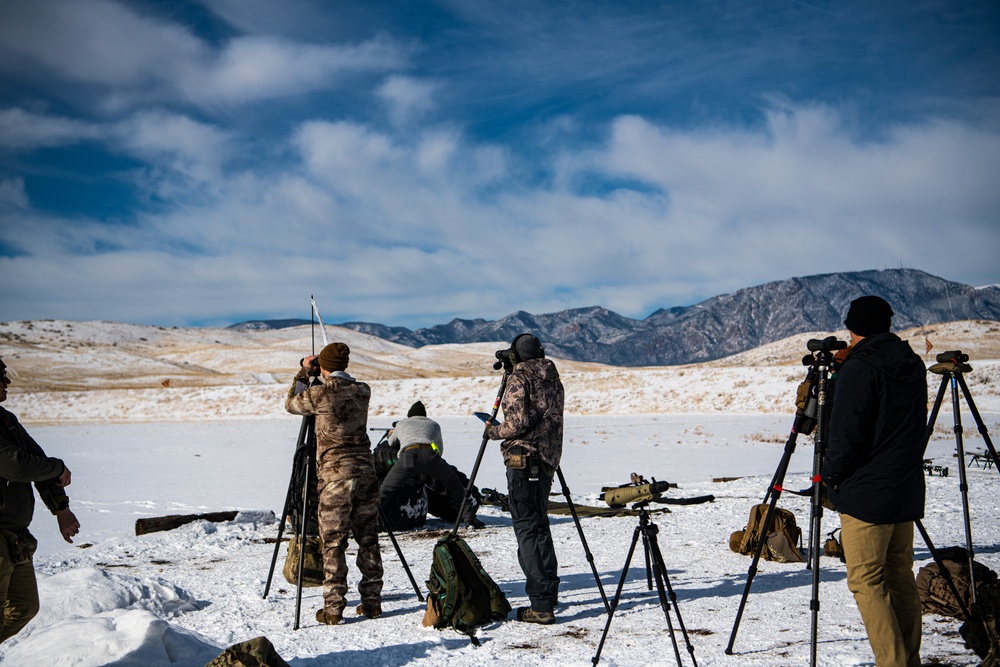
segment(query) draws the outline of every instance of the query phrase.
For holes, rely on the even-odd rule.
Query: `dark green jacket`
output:
[[[62,460],[46,456],[43,450],[30,436],[12,413],[0,407],[0,530],[18,531],[27,528],[31,521],[34,509],[34,495],[30,484],[34,483],[43,502],[53,514],[59,510],[68,506],[68,498],[63,488],[54,482],[66,469]]]

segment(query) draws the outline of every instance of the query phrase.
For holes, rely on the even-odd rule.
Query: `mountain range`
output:
[[[535,315],[520,310],[496,321],[454,318],[450,323],[415,330],[363,322],[344,322],[337,325],[411,347],[440,344],[509,341],[522,332],[532,332],[541,339],[549,354],[566,359],[632,367],[674,365],[715,360],[797,334],[815,332],[844,332],[843,319],[851,300],[870,293],[885,298],[894,308],[893,330],[961,320],[1000,320],[1000,284],[976,288],[913,269],[888,269],[815,275],[771,282],[710,298],[695,305],[657,310],[642,320],[629,318],[599,306]],[[265,329],[307,324],[309,320],[257,320],[232,325],[237,329]]]

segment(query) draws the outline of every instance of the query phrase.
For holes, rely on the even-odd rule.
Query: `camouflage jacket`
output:
[[[294,415],[315,415],[316,455],[317,467],[338,469],[343,477],[357,476],[367,469],[373,469],[370,441],[367,432],[367,417],[371,391],[368,385],[357,381],[345,372],[338,371],[327,376],[320,385],[309,386],[310,379],[304,368],[296,376],[285,402],[285,409]]]
[[[0,406],[0,530],[19,530],[29,527],[34,509],[34,495],[31,485],[33,481],[46,507],[54,514],[59,510],[68,507],[68,498],[64,489],[54,482],[66,468],[59,458],[47,457],[41,448],[26,431],[13,414]]]
[[[488,438],[505,441],[500,446],[506,462],[509,447],[520,445],[530,452],[534,452],[547,464],[553,468],[557,468],[561,459],[563,436],[564,389],[554,363],[548,359],[538,358],[518,363],[508,378],[501,405],[504,419],[502,424],[487,429]]]

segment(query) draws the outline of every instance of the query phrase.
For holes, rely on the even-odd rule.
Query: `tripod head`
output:
[[[942,375],[954,373],[963,373],[970,372],[974,369],[967,363],[969,360],[969,355],[963,353],[959,350],[941,352],[936,356],[937,364],[932,365],[928,370],[936,374]]]
[[[823,371],[832,366],[834,357],[833,352],[848,348],[847,342],[838,340],[834,335],[823,339],[812,339],[807,342],[807,349],[811,352],[802,358],[802,365],[809,367],[806,377],[797,389],[795,422],[793,428],[794,432],[808,435],[815,429],[817,417],[817,395],[818,381]]]

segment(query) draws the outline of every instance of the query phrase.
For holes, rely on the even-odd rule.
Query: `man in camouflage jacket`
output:
[[[37,542],[28,530],[34,510],[33,482],[47,508],[56,516],[61,535],[69,543],[79,531],[80,525],[69,506],[69,501],[64,489],[71,481],[71,472],[60,459],[49,457],[26,431],[13,414],[0,407],[0,612],[0,643],[16,634],[39,612],[39,600],[32,560]],[[0,402],[6,401],[9,382],[5,363],[0,359]]]
[[[485,433],[492,440],[502,440],[501,449],[507,470],[508,492],[512,522],[518,546],[518,560],[526,578],[526,592],[531,602],[530,607],[518,609],[517,618],[522,621],[547,624],[555,622],[554,609],[557,602],[559,578],[557,574],[558,566],[549,526],[547,510],[553,476],[559,465],[562,451],[564,392],[558,372],[553,362],[544,357],[544,350],[536,336],[521,333],[512,343],[510,353],[513,364],[502,399],[503,423],[488,425]]]
[[[316,613],[317,622],[333,625],[341,622],[346,605],[347,569],[345,554],[348,534],[352,535],[358,546],[357,564],[362,576],[358,586],[361,602],[356,611],[371,619],[380,615],[383,570],[378,539],[378,513],[379,491],[371,453],[371,444],[367,434],[367,416],[370,398],[370,387],[346,373],[350,350],[345,343],[330,343],[318,355],[304,358],[285,402],[286,410],[295,415],[315,415],[316,459],[318,486],[318,519],[324,566],[324,607]],[[317,363],[323,382],[310,387],[310,375],[315,373]]]

